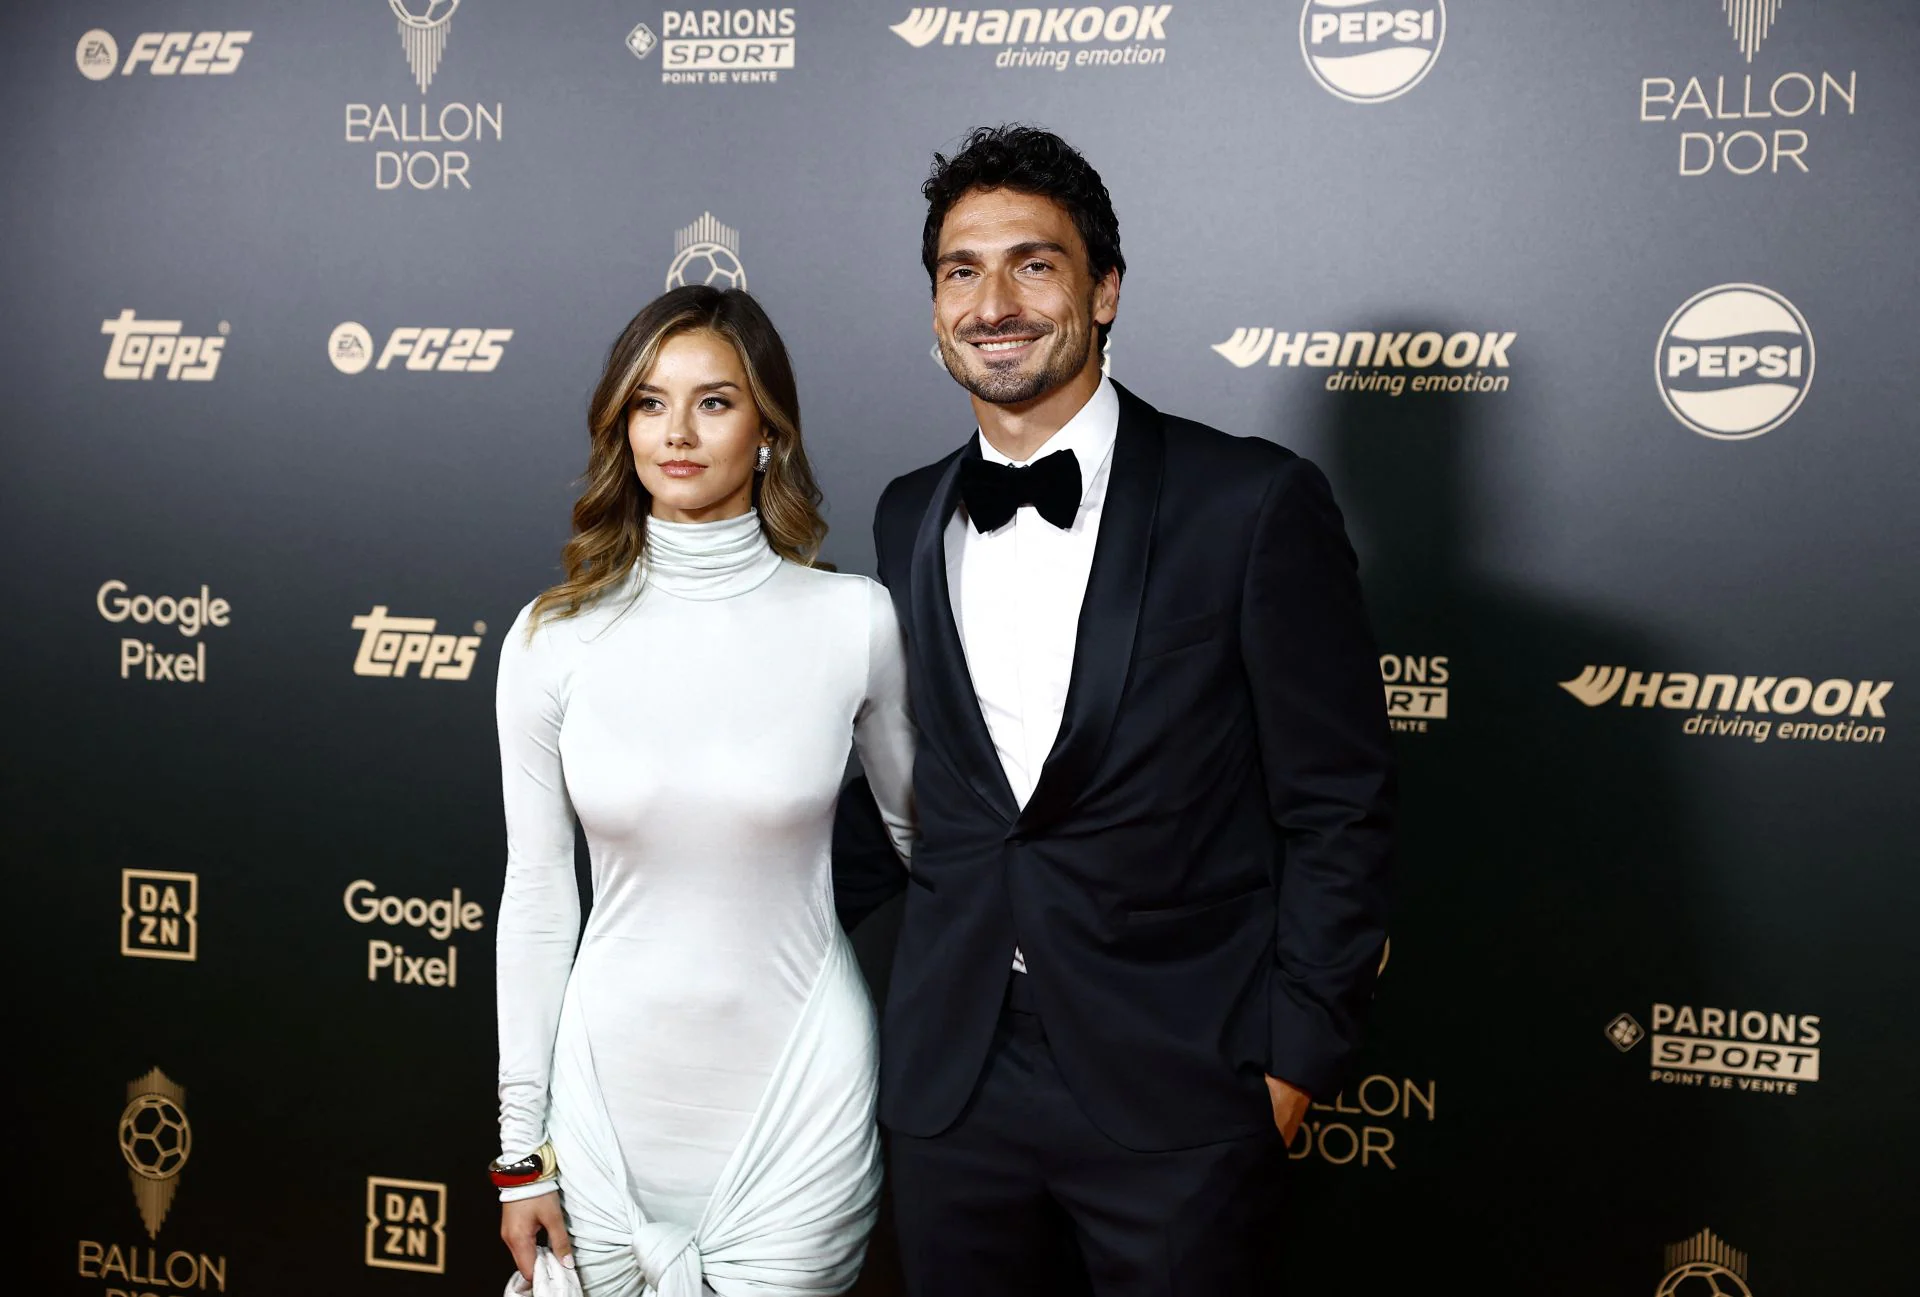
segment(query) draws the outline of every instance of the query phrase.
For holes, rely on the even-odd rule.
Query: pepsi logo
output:
[[[1302,10],[1300,36],[1303,55],[1311,73],[1325,90],[1351,103],[1385,102],[1406,93],[1424,78],[1438,56],[1446,33],[1444,0],[1416,7],[1377,0],[1307,0]]]
[[[1722,440],[1744,440],[1768,433],[1787,421],[1804,400],[1814,371],[1814,343],[1805,318],[1785,296],[1759,285],[1735,283],[1709,288],[1687,300],[1671,317],[1662,332],[1656,354],[1656,379],[1663,401],[1679,422],[1701,435]]]

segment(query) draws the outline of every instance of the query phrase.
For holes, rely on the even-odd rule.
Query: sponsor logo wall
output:
[[[556,575],[585,458],[584,406],[619,328],[662,287],[751,288],[791,351],[838,569],[873,572],[869,518],[888,480],[951,451],[975,426],[932,341],[919,243],[926,164],[974,124],[1030,120],[1060,130],[1104,172],[1129,267],[1104,369],[1167,412],[1290,446],[1326,471],[1356,549],[1403,796],[1393,964],[1376,988],[1368,1047],[1289,1150],[1296,1188],[1272,1290],[1387,1297],[1439,1288],[1700,1297],[1904,1291],[1902,1239],[1920,1228],[1904,1150],[1920,1143],[1904,1087],[1913,1067],[1916,758],[1902,711],[1914,643],[1916,333],[1912,123],[1920,120],[1920,23],[1903,6],[1763,0],[1574,7],[1377,0],[1059,5],[505,5],[496,0],[359,0],[340,6],[102,4],[20,7],[7,30],[18,122],[10,156],[4,507],[9,751],[3,838],[22,912],[10,1001],[28,1066],[15,1157],[54,1233],[25,1229],[9,1277],[31,1292],[496,1292],[507,1274],[484,1164],[495,1152],[494,938],[504,861],[492,693],[504,627]],[[882,1238],[853,1297],[902,1293]],[[883,991],[885,913],[861,937]]]

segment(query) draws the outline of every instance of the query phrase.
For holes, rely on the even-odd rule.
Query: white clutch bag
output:
[[[571,1257],[561,1260],[547,1247],[541,1247],[537,1249],[533,1281],[530,1286],[516,1271],[509,1282],[502,1297],[583,1297],[582,1288]]]

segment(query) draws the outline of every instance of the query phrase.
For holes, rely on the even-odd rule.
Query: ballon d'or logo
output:
[[[129,1170],[138,1209],[150,1238],[156,1237],[168,1213],[178,1186],[178,1179],[191,1153],[191,1129],[184,1111],[185,1091],[156,1067],[128,1084],[128,1102],[119,1119],[118,1143]]]
[[[436,73],[446,45],[449,21],[461,0],[388,0],[398,20],[400,37],[408,62],[423,96]]]

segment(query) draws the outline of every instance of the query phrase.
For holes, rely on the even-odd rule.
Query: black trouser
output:
[[[955,1125],[932,1139],[891,1134],[891,1174],[901,1258],[910,1297],[1052,1297],[1088,1291],[1102,1297],[1248,1297],[1275,1292],[1286,1153],[1278,1131],[1188,1149],[1141,1153],[1112,1142],[1084,1116],[1057,1073],[1041,1022],[1025,1001],[1024,977],[1017,973],[976,1093]]]

